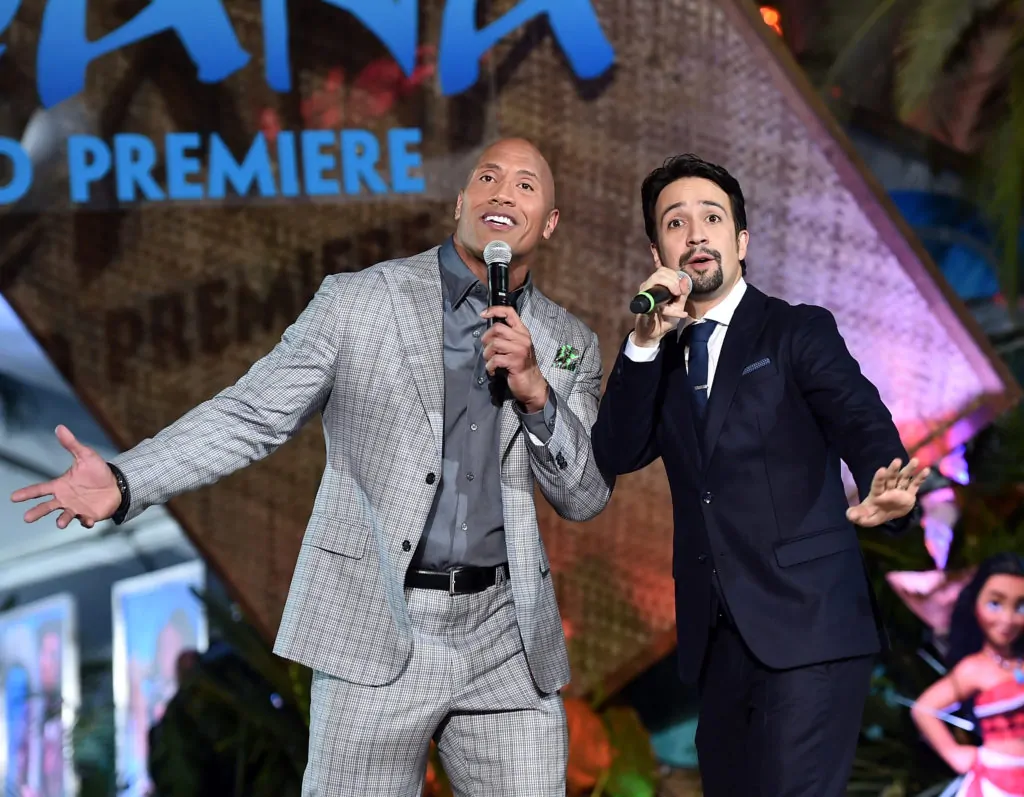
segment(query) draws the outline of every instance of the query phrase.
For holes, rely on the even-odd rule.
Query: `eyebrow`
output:
[[[686,206],[687,202],[680,201],[670,205],[665,209],[661,215],[661,220],[663,221],[666,215],[671,211]],[[712,200],[701,200],[699,204],[705,206],[712,206],[719,209],[728,216],[728,212],[724,206],[717,202]]]
[[[478,167],[477,171],[487,170],[500,171],[498,172],[505,171],[500,165],[493,163],[483,163]],[[517,173],[529,176],[536,180],[540,180],[539,176],[533,171],[526,169],[519,169]]]

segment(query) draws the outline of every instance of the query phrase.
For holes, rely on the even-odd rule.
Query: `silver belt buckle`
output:
[[[449,571],[449,595],[454,597],[455,593],[455,585],[457,569],[453,569]]]

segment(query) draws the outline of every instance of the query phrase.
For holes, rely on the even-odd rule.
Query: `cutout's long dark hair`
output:
[[[991,556],[981,563],[972,579],[959,594],[952,613],[951,620],[947,666],[951,669],[964,658],[980,651],[984,645],[985,639],[976,615],[976,605],[978,597],[987,582],[994,575],[1009,575],[1024,578],[1024,557],[1013,553],[1007,552]],[[1024,656],[1024,632],[1014,643],[1012,651],[1015,656]]]

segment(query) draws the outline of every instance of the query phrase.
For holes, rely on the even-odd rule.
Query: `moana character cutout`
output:
[[[1005,552],[986,559],[960,593],[953,610],[949,635],[948,672],[919,697],[911,713],[923,736],[952,769],[962,775],[944,794],[957,797],[1024,797],[1024,557]],[[946,712],[971,702],[982,742],[981,746],[960,744],[941,717]]]

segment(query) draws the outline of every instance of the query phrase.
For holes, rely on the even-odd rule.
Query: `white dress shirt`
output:
[[[687,325],[694,323],[702,323],[707,320],[714,320],[718,325],[713,331],[708,342],[708,364],[707,395],[710,396],[717,365],[729,324],[747,288],[745,281],[742,277],[720,303],[707,312],[701,320],[687,319],[677,327],[676,334],[680,336]],[[660,350],[660,343],[649,347],[641,347],[634,344],[632,331],[625,346],[625,355],[634,362],[649,362],[656,358]],[[684,353],[687,369],[689,360],[689,345],[687,345]]]

